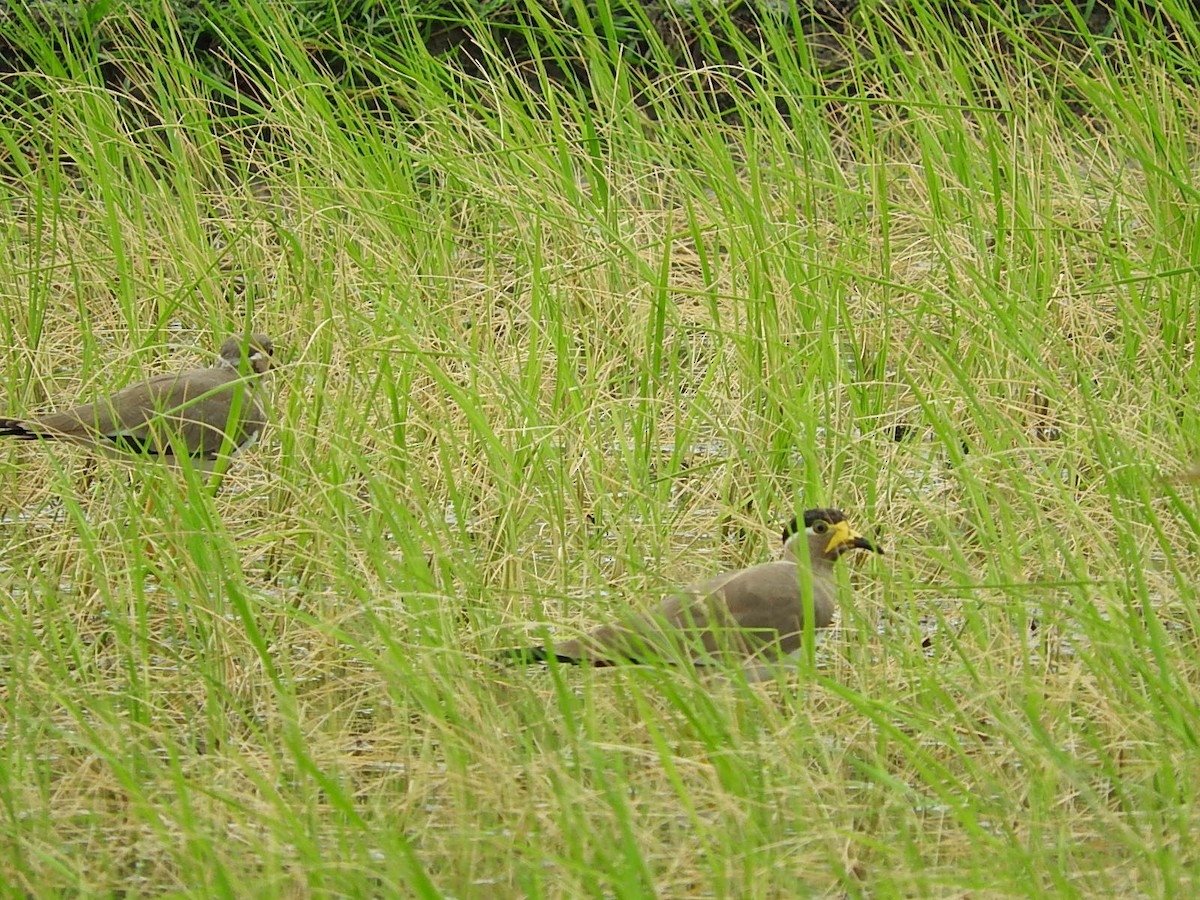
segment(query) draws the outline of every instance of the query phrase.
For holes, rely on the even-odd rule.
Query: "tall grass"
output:
[[[1196,492],[1170,478],[1197,450],[1198,64],[1159,23],[1126,15],[1109,37],[1054,43],[1028,19],[947,22],[922,8],[863,4],[837,73],[786,16],[748,40],[720,10],[690,25],[701,49],[727,62],[679,70],[669,41],[626,42],[646,24],[622,7],[563,23],[539,7],[513,29],[544,55],[515,68],[486,20],[475,23],[474,69],[431,54],[410,34],[369,43],[330,31],[326,46],[349,63],[339,79],[282,10],[250,0],[218,29],[231,62],[259,92],[238,100],[181,49],[168,21],[147,22],[120,46],[58,45],[31,28],[21,38],[39,67],[16,77],[0,118],[7,172],[0,197],[3,407],[13,413],[64,405],[209,355],[218,340],[249,322],[290,349],[271,385],[275,423],[267,441],[239,459],[215,497],[195,475],[101,461],[69,448],[15,445],[0,458],[0,664],[0,880],[15,894],[663,896],[1187,894],[1194,890],[1198,725]],[[653,602],[671,586],[774,554],[778,524],[808,505],[839,505],[888,552],[847,572],[840,622],[811,671],[759,687],[674,669],[508,670],[488,661],[494,649],[568,634]],[[1190,12],[1174,9],[1176,29],[1195,35]]]

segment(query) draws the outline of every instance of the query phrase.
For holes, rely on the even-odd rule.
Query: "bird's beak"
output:
[[[866,538],[854,531],[847,522],[843,520],[833,525],[830,539],[825,548],[824,553],[835,557],[848,550],[856,548],[865,549],[877,553],[883,553],[880,549]]]

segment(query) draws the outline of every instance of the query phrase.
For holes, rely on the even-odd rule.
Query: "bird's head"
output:
[[[793,518],[783,530],[785,555],[795,556],[802,538],[806,540],[811,561],[825,560],[832,562],[851,549],[863,549],[882,554],[882,549],[858,533],[851,527],[842,511],[830,508],[806,509],[803,518],[803,530],[798,518]]]
[[[273,367],[274,344],[270,338],[263,334],[256,333],[245,337],[238,335],[227,338],[222,345],[219,352],[222,359],[229,366],[241,370],[244,363],[250,373],[261,375]]]

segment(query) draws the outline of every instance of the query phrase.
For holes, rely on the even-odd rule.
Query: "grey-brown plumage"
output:
[[[803,532],[794,518],[784,530],[783,559],[718,575],[667,598],[655,613],[597,629],[584,636],[550,646],[503,651],[502,658],[515,662],[544,662],[552,657],[561,663],[606,666],[618,663],[687,660],[701,664],[732,658],[742,664],[750,681],[771,677],[773,665],[801,648],[806,607],[802,591],[803,573],[795,555],[801,547],[808,553],[811,575],[813,628],[824,629],[832,623],[837,600],[833,565],[840,556],[854,548],[882,552],[850,527],[840,509],[811,509],[805,512]]]
[[[123,455],[134,454],[178,463],[178,456],[186,454],[197,467],[210,468],[223,451],[232,456],[255,440],[266,425],[266,416],[256,396],[257,381],[272,366],[273,342],[263,334],[229,337],[219,349],[220,362],[215,366],[159,375],[130,386],[106,398],[71,409],[22,419],[0,418],[0,437],[66,442]]]

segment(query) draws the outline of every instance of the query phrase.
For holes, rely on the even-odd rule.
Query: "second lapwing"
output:
[[[178,466],[184,456],[198,469],[210,470],[222,456],[232,457],[256,440],[268,422],[258,396],[259,378],[273,366],[274,344],[263,334],[230,337],[221,345],[216,365],[154,376],[105,397],[71,409],[21,418],[0,418],[0,436],[19,440],[64,442],[128,458],[141,457],[161,460]]]

